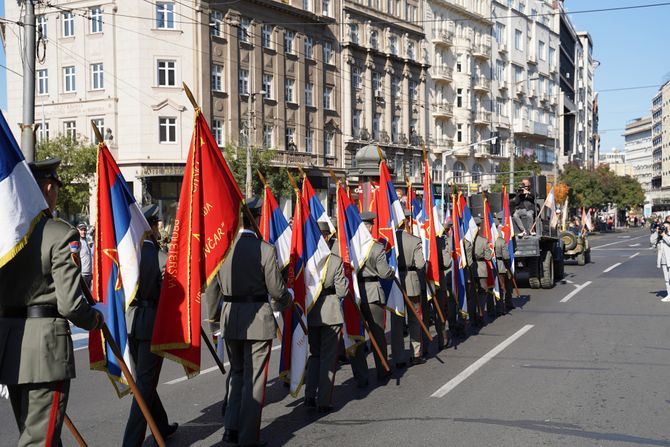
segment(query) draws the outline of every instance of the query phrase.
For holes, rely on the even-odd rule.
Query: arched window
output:
[[[462,162],[458,161],[456,161],[453,166],[453,179],[454,183],[459,184],[464,183],[464,178],[465,166]]]
[[[484,170],[483,168],[479,163],[475,163],[472,168],[472,179],[473,183],[481,183],[482,177],[483,172],[484,174]]]

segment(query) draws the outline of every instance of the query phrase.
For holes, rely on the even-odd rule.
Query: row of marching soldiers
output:
[[[272,343],[276,328],[273,312],[290,307],[293,291],[287,288],[273,246],[259,239],[253,230],[260,222],[262,202],[255,198],[247,201],[256,225],[243,215],[244,226],[219,271],[216,279],[205,293],[210,315],[211,330],[223,337],[231,365],[224,408],[224,444],[265,445],[259,438],[262,407]],[[332,411],[334,376],[338,363],[338,356],[343,350],[341,333],[343,324],[342,304],[350,289],[339,252],[338,235],[327,222],[319,221],[319,227],[331,250],[320,297],[307,316],[309,349],[305,388],[304,406],[323,413]],[[426,263],[420,238],[411,234],[411,219],[407,216],[405,228],[397,230],[398,266],[401,284],[425,326],[435,325],[438,352],[450,346],[466,335],[466,322],[451,292],[452,242],[451,223],[447,223],[445,233],[438,238],[440,285],[437,299],[427,300],[425,273]],[[472,326],[477,327],[512,309],[512,284],[507,272],[510,255],[503,237],[495,241],[495,251],[483,236],[477,235],[473,243],[465,242],[468,271],[468,309]],[[375,240],[367,259],[356,277],[361,296],[360,311],[371,336],[380,348],[373,350],[377,385],[385,384],[393,374],[383,366],[388,363],[385,294],[379,281],[393,278],[395,273],[387,261],[384,245]],[[407,319],[390,311],[390,334],[391,356],[396,370],[427,362],[430,346],[418,320],[413,313],[407,313]],[[362,388],[369,387],[367,359],[368,346],[364,344],[347,354],[357,386]],[[488,261],[497,261],[504,298],[496,300],[488,280]],[[375,222],[376,214],[364,211],[360,217],[370,232]],[[405,332],[409,332],[409,356],[405,349]],[[446,324],[441,321],[436,305],[446,317]],[[475,222],[481,226],[481,218],[475,217]]]

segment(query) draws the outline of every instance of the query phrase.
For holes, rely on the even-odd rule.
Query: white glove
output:
[[[8,399],[9,397],[8,388],[4,385],[0,384],[0,398],[3,398]]]
[[[295,294],[293,289],[291,288],[289,288],[287,289],[291,296],[291,299],[294,300],[295,298]]]

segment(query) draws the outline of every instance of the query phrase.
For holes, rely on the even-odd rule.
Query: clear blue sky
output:
[[[652,8],[614,12],[602,12],[570,15],[575,27],[580,31],[588,31],[594,40],[594,57],[602,63],[595,73],[596,91],[610,89],[662,84],[670,75],[670,63],[668,45],[670,41],[670,5]],[[600,97],[600,119],[601,147],[603,151],[609,151],[614,147],[623,148],[622,131],[627,121],[649,113],[651,99],[657,88],[612,92],[601,92]],[[661,3],[661,0],[567,0],[566,4],[568,11],[609,8],[613,7]],[[6,70],[0,67],[0,108],[6,108]],[[0,64],[5,65],[5,52],[0,49]],[[0,0],[0,10],[4,17],[4,4],[6,0]],[[9,44],[14,44],[9,31],[8,32]]]

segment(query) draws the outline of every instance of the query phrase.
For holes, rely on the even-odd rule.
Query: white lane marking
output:
[[[616,263],[613,265],[604,270],[603,273],[605,273],[609,272],[615,268],[621,265],[622,263],[620,262],[618,263]]]
[[[567,295],[559,302],[564,303],[568,301],[583,289],[592,283],[592,281],[588,281],[583,284],[578,286],[576,286],[576,289]]]
[[[648,237],[644,235],[629,239],[624,239],[614,242],[602,245],[592,247],[592,251],[593,250],[601,249],[603,247],[605,247],[630,241],[642,238],[643,237]]]
[[[640,254],[640,252],[636,252],[636,253],[630,256],[629,255],[629,259],[630,259],[634,258]]]
[[[574,284],[574,282],[568,279],[564,280],[567,282],[565,283]]]
[[[183,382],[189,379],[186,377],[181,377],[164,383],[164,384],[169,385],[171,385]],[[219,370],[218,366],[214,366],[212,367],[211,367],[201,371],[199,375],[200,376],[207,374],[211,372]],[[281,344],[278,345],[273,347],[271,350],[274,351],[281,348]],[[229,367],[231,363],[227,362],[225,364],[224,362],[224,367]]]
[[[88,347],[88,346],[89,345],[73,349],[74,352],[79,351],[85,349],[89,348]]]
[[[483,366],[507,347],[535,326],[530,324],[524,326],[518,331],[495,347],[464,370],[432,394],[431,397],[439,398],[443,397],[461,383]]]
[[[637,244],[629,244],[629,247],[636,247],[640,246],[640,243],[635,243]]]
[[[618,238],[623,239],[627,239],[631,237],[632,236],[618,236]]]
[[[72,341],[74,342],[86,339],[88,339],[88,333],[79,333],[75,334],[72,334],[71,337]]]

